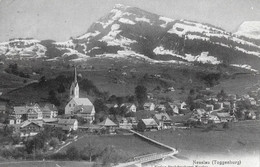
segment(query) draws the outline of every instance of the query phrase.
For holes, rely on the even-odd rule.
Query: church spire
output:
[[[76,85],[77,81],[77,73],[76,68],[75,66],[74,73],[74,82]]]

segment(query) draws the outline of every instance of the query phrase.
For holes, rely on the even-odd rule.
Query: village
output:
[[[134,103],[127,103],[117,104],[115,103],[105,104],[109,111],[115,112],[116,109],[123,109],[125,114],[122,116],[115,114],[111,121],[109,116],[99,123],[95,124],[95,108],[92,102],[87,98],[83,98],[79,97],[79,86],[77,80],[77,73],[75,68],[74,80],[70,88],[70,98],[64,110],[66,114],[62,115],[58,115],[57,107],[53,104],[49,103],[33,103],[17,106],[8,106],[8,102],[2,101],[0,104],[0,110],[2,114],[6,114],[7,109],[11,107],[13,111],[8,113],[8,122],[5,122],[6,125],[13,128],[13,133],[19,133],[21,137],[33,136],[43,129],[45,125],[56,127],[68,132],[73,131],[80,130],[101,132],[101,128],[103,133],[115,134],[116,129],[133,129],[139,131],[161,130],[165,129],[182,127],[197,124],[218,124],[220,123],[259,119],[259,113],[258,109],[260,105],[259,89],[249,92],[249,94],[238,97],[238,95],[226,94],[223,90],[216,95],[209,94],[209,87],[205,90],[200,91],[199,94],[195,90],[191,90],[186,102],[184,101],[160,101],[158,104],[158,100],[154,98],[152,93],[146,93],[147,101],[145,101],[141,107]],[[79,119],[86,122],[82,125],[79,121]],[[173,87],[170,91],[174,91]],[[184,116],[186,119],[182,120]]]

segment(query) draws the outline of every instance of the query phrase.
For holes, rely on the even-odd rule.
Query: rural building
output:
[[[47,104],[43,104],[41,108],[43,117],[43,119],[49,119],[56,118],[58,114],[58,110],[54,104],[46,103]]]
[[[135,104],[131,103],[124,103],[119,107],[126,107],[127,113],[132,112],[136,112],[137,107],[136,106]]]
[[[118,125],[113,122],[113,121],[108,118],[106,118],[106,119],[98,124],[101,128],[102,129],[104,129],[105,133],[111,134],[115,133],[116,128]]]
[[[74,131],[78,129],[78,121],[75,119],[59,119],[56,125],[54,126],[57,127],[62,128],[62,130],[69,131],[75,130]]]
[[[155,104],[151,102],[148,102],[143,105],[144,110],[149,111],[154,111],[155,109]]]
[[[137,122],[135,117],[125,117],[127,118],[123,117],[119,122],[119,128],[126,129],[135,129],[137,125]]]
[[[79,95],[79,86],[77,80],[77,76],[76,67],[75,69],[74,80],[70,88],[70,100],[67,104],[65,108],[65,114],[68,115],[72,115],[76,114],[76,115],[85,117],[87,119],[92,123],[92,122],[94,119],[95,111],[94,106],[91,101],[87,98],[80,98]]]
[[[169,103],[171,102],[168,103],[170,107],[173,112],[173,114],[179,114],[179,110],[178,106],[173,103]]]
[[[38,134],[39,132],[43,130],[43,126],[41,122],[32,121],[26,120],[28,121],[24,121],[20,126],[20,136],[23,137],[33,136]]]
[[[216,113],[216,116],[219,118],[220,122],[230,122],[235,120],[235,117],[230,115],[229,113]]]
[[[78,105],[80,106],[76,106],[73,111],[73,115],[75,115],[79,117],[81,117],[88,121],[90,123],[92,123],[94,121],[95,111],[94,106],[92,105]]]
[[[0,113],[1,113],[5,114],[7,111],[7,102],[3,101],[0,101]]]
[[[18,124],[22,123],[22,121],[29,120],[36,120],[43,119],[42,110],[41,112],[40,106],[36,103],[34,104],[27,105],[21,106],[16,106],[14,107],[14,111],[13,115],[15,118],[15,123]]]
[[[158,125],[160,129],[167,129],[172,128],[173,124],[172,120],[171,119],[167,113],[157,113],[159,114],[155,114],[154,119]]]
[[[245,113],[245,117],[246,119],[255,120],[256,119],[256,115],[254,111],[252,110],[247,111]]]
[[[153,118],[150,118],[146,119],[142,119],[138,122],[137,126],[137,130],[140,131],[147,131],[154,130],[158,130],[158,125],[154,119]]]
[[[213,115],[210,114],[208,119],[208,123],[220,123],[220,120],[217,116]]]
[[[158,104],[160,105],[156,105],[155,110],[161,112],[165,112],[166,110],[166,108],[164,104]]]

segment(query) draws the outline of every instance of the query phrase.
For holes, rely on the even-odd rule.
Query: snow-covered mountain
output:
[[[47,50],[45,46],[41,45],[39,40],[29,39],[13,39],[7,42],[0,43],[0,55],[4,55],[7,59],[26,59],[37,58],[41,58],[45,57],[45,53]]]
[[[78,61],[86,60],[92,57],[108,57],[113,58],[117,57],[124,58],[135,58],[151,62],[160,63],[180,63],[191,64],[195,62],[206,63],[215,65],[220,64],[230,65],[243,68],[243,67],[260,69],[259,65],[260,61],[260,47],[257,42],[253,41],[248,38],[241,37],[243,31],[244,35],[249,26],[251,27],[250,34],[254,34],[254,37],[258,37],[259,34],[255,33],[258,27],[257,23],[253,24],[246,24],[243,29],[243,25],[235,35],[222,29],[208,24],[185,20],[175,20],[145,11],[138,8],[121,5],[116,5],[108,14],[91,25],[87,32],[81,35],[64,42],[44,41],[38,41],[33,47],[28,45],[24,46],[24,50],[35,50],[31,54],[31,58],[36,58],[40,57],[50,61],[57,61],[61,60]],[[18,47],[0,44],[0,54],[7,56],[9,55],[16,56],[13,53],[25,55],[16,48]],[[38,49],[35,48],[37,45]]]
[[[238,30],[235,34],[249,38],[256,39],[260,40],[260,21],[245,21],[247,22],[243,22],[239,27]]]

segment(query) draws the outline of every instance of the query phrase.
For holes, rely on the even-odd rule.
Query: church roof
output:
[[[74,108],[74,112],[75,112],[78,113],[76,112],[82,113],[91,114],[94,107],[93,105],[79,105],[81,106],[77,106]]]
[[[92,102],[87,98],[74,98],[71,100],[74,100],[77,105],[82,105],[86,106],[90,105],[93,106]]]

